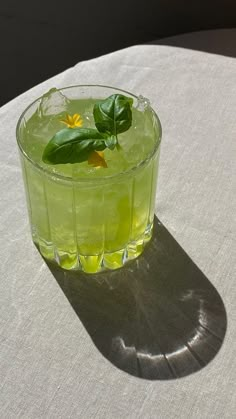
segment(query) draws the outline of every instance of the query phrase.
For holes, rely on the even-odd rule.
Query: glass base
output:
[[[138,257],[143,251],[145,246],[150,240],[152,236],[153,224],[149,224],[143,235],[136,240],[128,243],[126,247],[115,252],[103,253],[95,255],[84,255],[77,253],[72,253],[58,250],[52,243],[48,243],[38,238],[33,237],[34,242],[43,257],[49,261],[54,262],[62,268],[66,270],[81,271],[92,274],[107,270],[113,270],[121,268],[128,262]]]

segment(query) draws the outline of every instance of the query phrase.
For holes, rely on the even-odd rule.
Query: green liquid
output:
[[[137,257],[142,251],[144,246],[151,236],[154,213],[159,151],[159,146],[158,142],[159,134],[153,122],[153,114],[150,108],[143,112],[133,108],[133,120],[132,127],[126,132],[118,136],[121,147],[120,151],[111,151],[107,149],[104,153],[108,168],[94,168],[87,163],[58,165],[52,166],[44,164],[41,159],[44,147],[53,135],[65,126],[59,121],[65,116],[65,112],[55,115],[44,116],[36,112],[21,127],[21,145],[28,157],[34,161],[34,165],[22,154],[21,158],[33,239],[43,256],[48,259],[56,262],[65,269],[76,269],[91,273],[97,272],[104,269],[115,269],[121,267],[128,260]],[[94,127],[92,112],[93,104],[98,100],[68,100],[66,112],[70,114],[79,113],[82,117],[84,127]]]

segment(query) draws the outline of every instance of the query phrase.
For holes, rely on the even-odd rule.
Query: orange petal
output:
[[[95,167],[101,167],[106,168],[108,167],[106,162],[104,158],[104,153],[101,151],[92,151],[90,155],[89,154],[88,163],[89,164]]]

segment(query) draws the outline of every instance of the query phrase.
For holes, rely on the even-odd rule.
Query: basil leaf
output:
[[[108,137],[105,140],[106,148],[107,146],[110,150],[114,150],[114,149],[118,143],[118,140],[116,136],[113,135]]]
[[[129,129],[132,124],[132,114],[131,107],[134,99],[118,94],[110,95],[107,99],[102,100],[94,105],[93,113],[96,127],[99,132],[108,134],[116,136],[119,132],[120,133],[124,132]]]
[[[129,129],[132,124],[132,113],[131,108],[133,103],[133,99],[119,94],[115,94],[95,104],[93,111],[95,123],[97,129],[85,128],[65,128],[56,133],[46,146],[43,153],[42,160],[47,164],[54,164],[79,163],[87,160],[93,151],[101,151],[107,148],[111,150],[120,149],[118,141],[117,134],[124,132]]]
[[[55,135],[49,142],[45,148],[43,154],[42,159],[44,163],[51,164],[56,164],[77,163],[82,162],[87,160],[90,153],[95,150],[104,150],[106,147],[105,140],[104,136],[95,129],[85,128],[65,128],[55,134]]]

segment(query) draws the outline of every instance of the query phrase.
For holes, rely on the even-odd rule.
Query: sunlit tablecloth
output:
[[[235,289],[236,183],[236,58],[191,49],[188,43],[188,48],[163,45],[138,45],[81,63],[24,93],[0,109],[1,187],[0,214],[1,269],[0,286],[0,418],[88,418],[115,419],[127,417],[132,419],[157,418],[165,419],[180,418],[188,419],[233,418],[236,412],[235,395],[235,375],[236,333],[235,329],[236,301]],[[30,239],[24,194],[15,136],[15,127],[20,114],[29,103],[52,87],[61,87],[75,84],[103,84],[115,86],[148,97],[159,115],[163,128],[163,138],[156,209],[158,216],[170,232],[217,289],[225,304],[228,320],[228,327],[223,346],[213,361],[200,371],[184,378],[168,381],[148,381],[131,376],[118,369],[104,358],[96,347]],[[236,30],[230,30],[227,42],[235,42]],[[192,35],[196,49],[198,34]],[[207,43],[209,31],[204,35]],[[227,31],[222,31],[222,36],[227,36]]]

